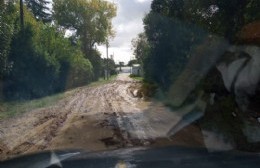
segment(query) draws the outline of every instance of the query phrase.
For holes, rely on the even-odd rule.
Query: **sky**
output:
[[[114,55],[114,59],[117,64],[120,61],[127,63],[128,63],[129,60],[134,58],[132,48],[131,42],[133,38],[137,37],[139,33],[143,32],[143,24],[142,20],[147,13],[148,13],[150,9],[150,5],[152,0],[107,0],[113,2],[117,5],[117,15],[113,20],[113,27],[116,33],[116,35],[114,39],[110,40],[109,55]],[[102,57],[106,57],[106,47],[104,46],[99,46],[97,47],[100,52],[101,52],[102,56]]]

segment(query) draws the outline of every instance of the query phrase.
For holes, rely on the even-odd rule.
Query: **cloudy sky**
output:
[[[133,57],[133,53],[131,49],[131,40],[136,37],[139,33],[143,31],[143,24],[142,20],[146,13],[148,13],[150,9],[150,5],[152,0],[110,0],[108,1],[114,2],[117,6],[117,17],[113,19],[113,25],[115,32],[116,30],[116,34],[115,38],[110,41],[109,55],[115,54],[114,55],[114,60],[117,62],[122,61],[126,63]],[[99,46],[98,48],[101,53],[102,53],[102,57],[106,57],[106,50],[105,46]]]

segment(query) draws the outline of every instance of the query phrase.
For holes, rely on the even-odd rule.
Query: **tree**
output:
[[[70,39],[63,37],[65,36],[64,32],[61,32],[55,25],[45,24],[36,20],[30,11],[24,8],[25,25],[23,30],[15,29],[20,24],[14,21],[19,20],[19,15],[14,12],[13,22],[14,25],[8,29],[13,30],[11,40],[4,46],[11,46],[5,60],[7,65],[11,65],[8,74],[6,72],[2,81],[0,80],[3,84],[3,90],[5,99],[28,99],[37,98],[59,92],[63,91],[66,89],[81,86],[91,81],[93,75],[92,66],[89,60],[85,58],[81,48],[80,42],[72,43]],[[10,16],[6,15],[8,21]]]
[[[0,81],[2,78],[3,74],[5,70],[6,64],[5,64],[10,41],[10,37],[8,36],[10,32],[9,33],[9,29],[7,29],[8,25],[6,21],[5,14],[5,5],[3,0],[1,0],[0,3],[0,42],[1,40],[0,47]]]
[[[54,17],[58,24],[62,26],[66,29],[71,29],[76,31],[77,36],[81,39],[83,47],[85,53],[89,52],[93,48],[95,44],[104,44],[109,37],[113,36],[114,33],[112,29],[112,24],[111,22],[112,18],[116,16],[116,8],[114,4],[107,1],[101,0],[91,0],[87,1],[83,0],[54,0]]]
[[[132,46],[133,54],[134,54],[136,58],[139,63],[143,64],[146,57],[148,56],[150,48],[149,44],[147,40],[146,34],[144,33],[140,33],[136,38],[132,40]]]
[[[133,66],[134,64],[138,64],[139,63],[138,60],[134,59],[135,60],[130,60],[127,65],[129,66]]]
[[[232,43],[236,43],[236,38],[237,34],[241,29],[245,25],[260,19],[260,15],[258,11],[260,6],[260,2],[257,0],[232,0],[228,1],[224,0],[210,0],[212,1],[204,0],[191,0],[187,1],[183,0],[154,0],[152,3],[152,11],[171,18],[178,19],[184,22],[191,22],[196,24],[200,26],[211,33],[217,34],[224,37]]]
[[[225,135],[224,138],[228,137],[234,143],[241,149],[252,150],[260,144],[248,144],[247,139],[243,132],[244,128],[244,123],[255,123],[249,113],[256,112],[255,107],[247,109],[248,114],[244,113],[236,102],[236,91],[228,90],[223,82],[223,78],[216,66],[216,62],[224,62],[229,66],[233,60],[239,60],[239,58],[245,55],[237,51],[226,51],[230,45],[243,44],[249,44],[246,41],[242,42],[238,40],[239,35],[246,27],[248,31],[243,36],[254,36],[257,40],[257,31],[259,27],[260,14],[257,10],[260,6],[260,0],[157,0],[153,0],[150,11],[144,19],[145,33],[150,49],[144,60],[144,65],[145,79],[152,83],[156,83],[166,95],[168,103],[176,108],[182,106],[190,105],[200,99],[204,101],[207,107],[201,110],[204,114],[203,118],[198,122],[202,128]],[[250,97],[250,102],[257,101],[257,92],[255,96]],[[259,46],[259,42],[251,40],[250,44]],[[209,103],[211,98],[212,93],[214,93],[214,103]],[[230,113],[236,111],[236,118]],[[198,105],[194,111],[200,111]],[[192,111],[186,113],[193,116]],[[173,86],[169,92],[169,85]]]
[[[102,68],[103,70],[107,69],[107,65],[108,66],[108,70],[110,74],[111,75],[115,75],[116,73],[116,65],[114,61],[115,60],[108,58],[110,59],[104,58],[102,60]]]
[[[227,2],[226,0],[214,0],[210,1],[206,0],[191,0],[187,1],[183,0],[153,0],[151,6],[151,11],[144,19],[145,31],[145,35],[140,35],[134,42],[134,53],[137,58],[143,55],[145,40],[147,40],[147,43],[150,49],[144,60],[144,73],[147,78],[163,87],[167,90],[168,85],[173,82],[178,75],[179,75],[190,56],[191,49],[201,42],[206,34],[214,34],[223,37],[232,44],[238,43],[238,35],[242,28],[249,23],[259,21],[260,17],[259,12],[255,12],[260,5],[260,1],[254,0],[231,0]]]
[[[20,21],[21,29],[25,28],[24,27],[24,11],[23,6],[24,8],[23,1],[24,0],[20,0]]]
[[[100,53],[95,50],[94,46],[97,44],[105,44],[110,37],[113,37],[114,33],[112,29],[112,18],[116,16],[116,6],[112,3],[102,0],[87,0],[89,1],[81,0],[54,0],[54,7],[53,5],[54,12],[54,16],[55,20],[59,25],[68,30],[75,30],[76,38],[80,39],[82,45],[82,49],[84,53],[86,58],[90,60],[93,66],[94,70],[94,75],[95,73],[94,79],[98,79],[101,73],[102,69]]]
[[[145,31],[146,36],[148,43],[148,50],[147,54],[144,59],[144,65],[143,67],[146,80],[157,83],[160,86],[166,91],[170,85],[182,71],[189,57],[189,53],[193,45],[195,45],[205,37],[205,32],[194,24],[180,21],[156,12],[151,11],[144,19]]]
[[[0,42],[1,40],[0,47],[0,80],[3,78],[4,74],[8,72],[9,68],[8,61],[7,63],[8,56],[10,49],[10,44],[13,36],[14,28],[14,21],[13,16],[15,12],[14,5],[11,3],[5,3],[4,0],[0,0]]]
[[[33,14],[36,19],[39,20],[43,21],[44,22],[50,22],[51,20],[51,15],[50,8],[47,6],[50,5],[50,1],[46,0],[25,0],[25,2],[27,6]]]

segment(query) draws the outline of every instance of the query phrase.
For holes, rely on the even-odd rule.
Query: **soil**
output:
[[[141,83],[128,77],[129,74],[120,74],[115,80],[107,84],[97,86],[83,87],[67,93],[66,98],[58,102],[55,106],[34,110],[18,116],[0,122],[0,160],[4,160],[19,155],[37,152],[46,150],[78,149],[88,151],[98,151],[128,147],[145,146],[185,145],[198,147],[204,145],[201,133],[198,127],[194,126],[189,126],[170,138],[166,136],[167,132],[180,120],[180,116],[177,115],[161,103],[153,100],[144,100],[140,94],[133,94],[141,88]]]

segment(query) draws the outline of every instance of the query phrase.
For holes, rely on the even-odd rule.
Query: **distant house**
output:
[[[121,67],[119,67],[117,68],[117,72],[120,73],[131,73],[131,67],[126,66],[124,67],[119,68]],[[120,71],[120,69],[121,69],[121,70]]]
[[[140,76],[142,75],[141,66],[140,64],[133,64],[131,70],[131,74],[135,75]]]

